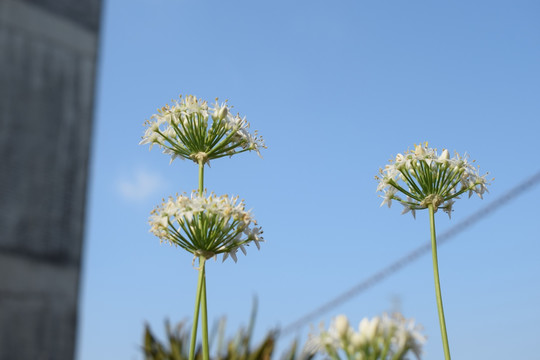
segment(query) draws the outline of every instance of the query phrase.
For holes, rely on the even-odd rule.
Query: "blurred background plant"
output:
[[[248,328],[241,328],[233,338],[225,341],[226,317],[221,318],[211,333],[210,340],[211,358],[219,360],[268,360],[273,356],[279,333],[278,329],[269,331],[258,345],[252,347],[253,330],[255,323],[257,305],[255,300],[249,323]],[[166,334],[166,340],[162,342],[152,332],[149,325],[145,325],[143,351],[145,360],[185,360],[189,359],[190,333],[188,322],[179,322],[173,329],[167,320],[165,324]],[[315,355],[298,352],[297,341],[295,341],[281,358],[285,360],[310,360]],[[201,345],[196,346],[195,359],[202,360]]]
[[[365,318],[360,321],[357,332],[351,327],[349,321],[345,315],[336,316],[327,331],[321,323],[318,334],[312,331],[306,344],[300,350],[296,339],[278,359],[284,360],[310,360],[316,357],[330,358],[334,360],[344,359],[353,360],[408,360],[412,353],[419,360],[426,337],[421,333],[422,327],[414,323],[412,319],[406,319],[399,313],[395,312],[391,315],[384,314],[371,319]],[[225,341],[226,317],[221,318],[211,333],[210,342],[211,359],[222,360],[268,360],[275,356],[276,344],[279,338],[279,330],[270,330],[259,344],[254,347],[252,339],[256,315],[256,302],[255,300],[248,328],[241,328],[233,338]],[[145,325],[143,351],[145,360],[189,360],[190,336],[188,322],[180,322],[173,328],[167,320],[165,324],[166,334],[166,340],[162,342],[152,332],[149,325]],[[198,360],[203,360],[202,347],[200,343],[196,348],[194,358]]]
[[[344,315],[339,315],[335,317],[327,330],[324,329],[324,324],[320,324],[318,333],[311,333],[304,349],[306,354],[322,354],[334,360],[344,359],[365,360],[404,360],[409,359],[408,355],[413,354],[419,359],[422,352],[422,346],[427,338],[421,333],[422,327],[416,324],[413,319],[405,319],[401,313],[396,312],[390,315],[386,314],[371,319],[363,318],[359,323],[357,332],[350,324],[348,318]]]

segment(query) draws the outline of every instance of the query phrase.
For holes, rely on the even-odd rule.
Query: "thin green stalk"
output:
[[[202,337],[202,352],[203,360],[209,360],[209,349],[208,330],[208,326],[207,303],[206,291],[205,270],[205,259],[201,256],[202,265],[201,266],[201,270],[203,274],[202,294],[201,299],[201,306],[202,312],[201,317],[202,325],[201,323]]]
[[[204,258],[202,258],[202,263],[200,264],[198,280],[196,296],[195,306],[191,336],[190,348],[189,353],[189,360],[194,360],[196,341],[199,313],[202,291],[204,283]]]
[[[411,190],[415,190],[416,194],[420,195],[423,193],[422,192],[410,175],[408,171],[400,169],[400,173],[403,175],[406,180],[405,182],[409,185],[410,185],[410,188],[415,188]],[[398,189],[410,197],[416,200],[420,201],[419,197],[417,196],[410,196],[413,195],[403,189]],[[394,180],[393,182],[397,184]],[[395,188],[396,186],[392,184]]]
[[[439,277],[438,267],[437,250],[436,237],[435,224],[434,213],[435,213],[433,205],[429,203],[428,207],[430,215],[431,242],[432,246],[432,254],[434,277],[436,296],[438,311],[441,333],[445,357],[446,360],[451,360],[445,321],[441,291]]]
[[[202,274],[201,304],[202,312],[201,318],[202,324],[202,350],[203,360],[209,360],[209,352],[208,329],[207,300],[206,294],[205,267],[205,259],[202,255],[199,259],[200,261],[200,270],[199,270]],[[201,158],[199,161],[199,196],[203,196],[204,186],[204,162]]]
[[[199,163],[199,196],[201,196],[203,195],[204,187],[204,160],[199,160],[198,165]]]
[[[203,349],[203,360],[209,360],[208,334],[206,296],[205,267],[205,260],[204,256],[199,256],[199,272],[196,296],[195,307],[193,321],[189,354],[189,360],[194,360],[199,316],[199,311],[202,304],[203,311],[202,315]],[[204,188],[204,164],[203,160],[199,160],[199,195],[202,196]]]

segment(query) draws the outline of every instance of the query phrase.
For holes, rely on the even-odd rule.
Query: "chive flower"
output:
[[[327,331],[321,324],[319,334],[311,333],[306,344],[305,351],[309,354],[322,353],[328,355],[331,359],[402,360],[411,352],[419,359],[422,352],[422,346],[426,338],[421,332],[421,327],[415,324],[413,319],[406,320],[401,314],[395,313],[391,315],[384,314],[380,317],[375,317],[371,319],[365,318],[359,323],[357,332],[351,325],[345,315],[340,315],[334,318]]]
[[[379,182],[377,190],[383,192],[381,206],[386,204],[390,207],[393,199],[402,204],[404,208],[403,213],[411,212],[414,217],[416,210],[425,209],[431,204],[435,212],[440,208],[450,216],[456,199],[464,193],[468,192],[469,197],[475,192],[481,199],[487,190],[486,174],[480,177],[478,170],[468,161],[469,155],[460,156],[457,152],[452,159],[446,148],[439,155],[436,148],[428,148],[427,142],[422,145],[415,145],[414,150],[408,150],[403,154],[399,154],[386,165],[384,169],[379,169],[379,175],[375,177]]]
[[[245,246],[253,243],[260,249],[260,242],[264,241],[261,228],[257,224],[250,211],[246,211],[243,200],[239,201],[237,196],[231,197],[226,195],[218,197],[212,193],[209,197],[200,196],[194,191],[190,197],[182,195],[170,197],[152,211],[149,221],[151,228],[151,232],[163,242],[180,247],[193,254],[195,258],[202,257],[209,259],[223,253],[223,262],[230,256],[236,263],[237,259],[236,253],[239,249],[246,255]]]
[[[205,164],[214,159],[237,154],[247,151],[255,151],[260,157],[260,149],[266,148],[263,139],[255,131],[252,135],[249,131],[249,124],[245,117],[231,114],[231,108],[226,102],[219,104],[217,97],[215,104],[209,106],[207,102],[192,95],[188,95],[178,101],[174,101],[171,106],[167,105],[158,110],[145,124],[147,128],[139,144],[150,144],[150,149],[155,143],[162,149],[164,153],[170,155],[172,162],[175,158],[190,159],[197,163],[201,161]]]

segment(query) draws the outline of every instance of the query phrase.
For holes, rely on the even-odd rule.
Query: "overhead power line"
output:
[[[352,298],[372,287],[386,278],[400,270],[431,250],[431,243],[427,242],[414,250],[385,267],[329,301],[284,327],[280,332],[282,336],[294,332],[323,314]],[[529,190],[535,185],[540,182],[540,170],[537,173],[517,185],[496,199],[438,236],[437,242],[439,246],[445,243],[453,237],[463,231],[520,195]]]

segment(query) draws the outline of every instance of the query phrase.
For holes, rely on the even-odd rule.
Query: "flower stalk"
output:
[[[204,269],[202,263],[203,265],[206,259],[202,258],[202,262],[199,272],[197,287],[196,296],[195,306],[193,320],[191,336],[189,355],[189,360],[193,360],[194,358],[196,344],[196,340],[198,325],[199,314],[202,292],[204,287],[205,279]]]
[[[206,286],[205,265],[205,261],[203,260],[199,270],[202,274],[203,281],[202,282],[201,308],[202,312],[201,317],[202,326],[201,324],[202,336],[202,352],[203,360],[209,360],[209,351],[208,328],[208,322],[207,305]]]
[[[432,251],[432,257],[434,277],[435,289],[439,320],[442,340],[445,357],[446,360],[450,360],[451,359],[445,320],[442,297],[439,277],[438,262],[437,249],[434,211],[433,204],[428,206],[430,217],[431,243]]]
[[[202,279],[202,289],[200,289],[201,294],[200,301],[200,305],[202,308],[202,313],[201,317],[202,325],[202,350],[203,360],[209,360],[209,353],[208,330],[207,301],[206,292],[206,283],[205,268],[206,260],[203,256],[199,256],[199,272]],[[199,168],[199,196],[203,196],[204,188],[204,158],[200,158],[198,162]]]
[[[199,312],[202,307],[201,323],[202,321],[202,350],[203,360],[209,360],[208,328],[207,304],[206,293],[206,281],[205,270],[206,258],[203,256],[199,256],[199,266],[198,270],[199,272],[193,321],[190,346],[189,355],[189,360],[194,360],[194,356],[196,344],[197,331],[199,318]],[[198,192],[199,196],[203,196],[204,190],[204,159],[201,157],[198,162],[199,168],[199,180],[198,178],[199,187]]]

